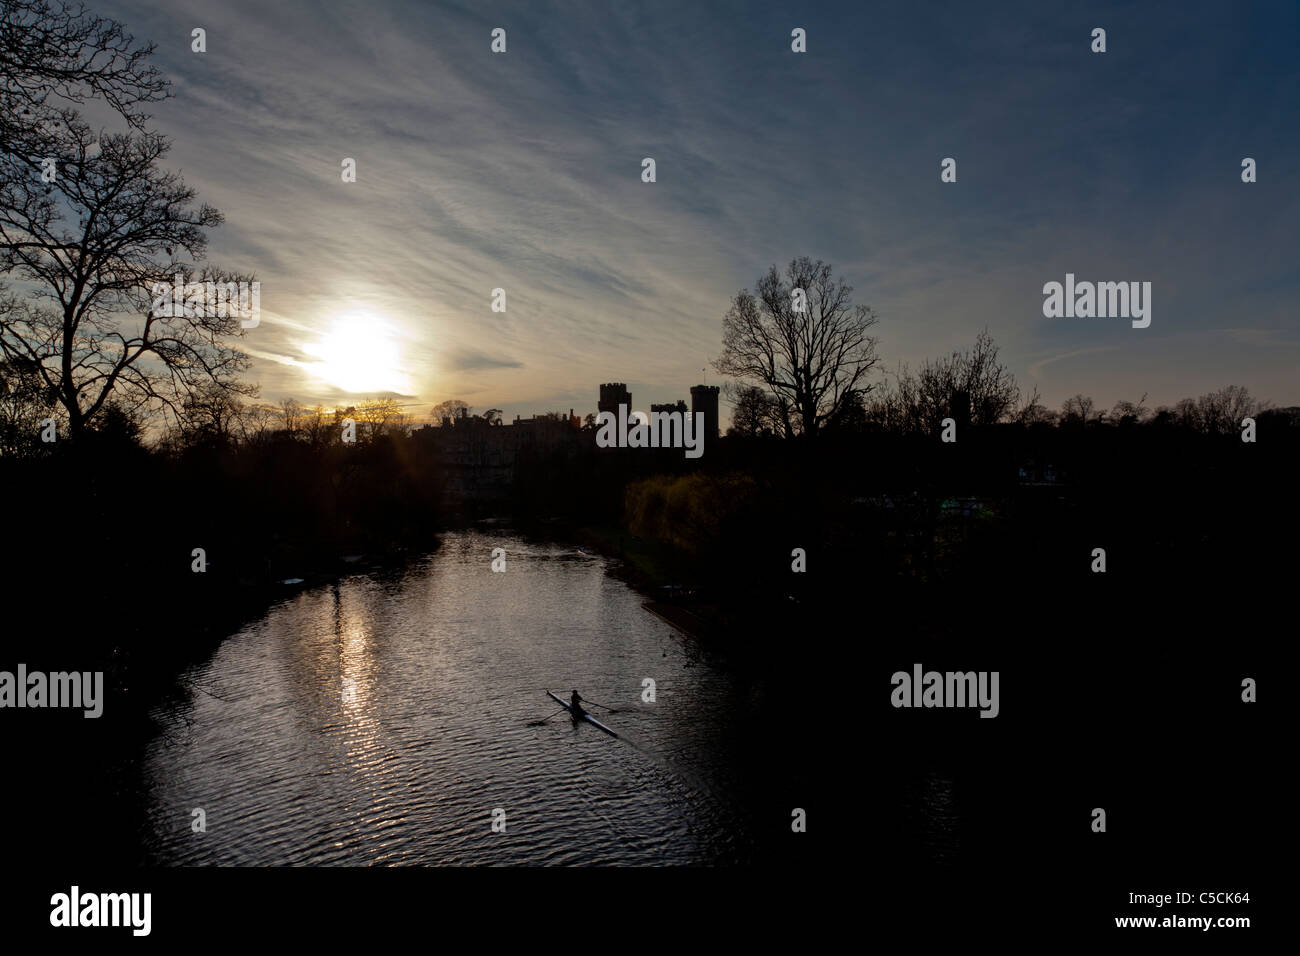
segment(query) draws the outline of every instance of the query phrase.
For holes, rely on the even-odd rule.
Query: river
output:
[[[369,571],[293,594],[223,642],[210,659],[185,675],[193,691],[153,713],[163,730],[148,746],[142,766],[146,799],[145,859],[158,865],[720,865],[762,862],[776,834],[790,834],[789,819],[760,819],[752,763],[772,707],[762,680],[703,653],[692,641],[640,607],[644,598],[607,573],[607,559],[563,544],[541,543],[506,532],[449,532],[438,551],[403,569]],[[621,735],[617,740],[564,714],[534,725],[558,709],[546,689],[567,695],[572,688],[615,709],[601,718]],[[493,548],[504,548],[506,571],[492,572]],[[645,678],[655,680],[656,702],[641,701]],[[196,833],[194,810],[202,810],[206,831]]]

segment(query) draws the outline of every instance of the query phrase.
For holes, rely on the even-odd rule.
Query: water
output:
[[[437,553],[405,571],[360,574],[294,595],[224,642],[207,663],[186,674],[194,693],[154,714],[165,730],[149,745],[142,767],[147,806],[146,859],[161,865],[356,865],[735,864],[764,859],[771,829],[754,811],[755,770],[748,764],[774,709],[762,682],[702,656],[693,643],[641,607],[642,597],[606,573],[606,559],[559,544],[539,544],[510,534],[450,533]],[[575,689],[618,710],[600,717],[623,737],[618,740],[562,714],[539,727],[529,724],[560,708],[543,692]],[[491,572],[492,548],[506,549],[506,573]],[[640,702],[644,678],[656,681],[657,704]],[[190,828],[196,807],[206,811],[206,833]],[[492,832],[493,810],[505,810],[505,833]]]

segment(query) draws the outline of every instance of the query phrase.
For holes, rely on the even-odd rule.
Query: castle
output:
[[[583,436],[593,434],[583,429],[582,418],[571,408],[567,417],[563,413],[539,415],[527,419],[517,416],[509,423],[490,422],[467,414],[463,408],[457,418],[442,418],[441,427],[426,425],[412,433],[416,440],[434,445],[446,471],[450,492],[465,498],[499,498],[507,495],[513,480],[515,463],[521,454],[549,453],[557,449],[576,449]],[[704,439],[711,442],[719,437],[719,387],[698,385],[691,388],[691,413],[702,413],[704,417]],[[598,410],[616,415],[621,404],[632,410],[632,396],[625,383],[604,383],[599,386]],[[653,404],[651,412],[687,414],[687,403],[680,399],[674,403]]]
[[[718,386],[697,385],[690,388],[691,402],[691,413],[704,413],[705,435],[706,440],[716,440],[719,436],[719,396],[720,390]],[[632,396],[625,383],[605,383],[600,385],[599,392],[598,411],[617,415],[619,404],[625,405],[629,411],[633,411]],[[685,414],[687,410],[686,402],[680,399],[675,403],[652,404],[649,411],[664,413],[679,412]]]

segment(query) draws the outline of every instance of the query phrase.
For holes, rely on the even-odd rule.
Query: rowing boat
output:
[[[618,737],[618,734],[583,710],[581,717],[612,736]],[[556,695],[548,690],[546,693],[563,706],[573,714],[572,708],[569,702]]]

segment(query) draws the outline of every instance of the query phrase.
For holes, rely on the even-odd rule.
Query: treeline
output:
[[[440,525],[443,482],[441,465],[428,447],[406,440],[410,424],[395,401],[379,400],[330,409],[306,407],[289,398],[272,407],[248,402],[215,387],[196,391],[166,420],[111,402],[71,440],[55,407],[40,407],[40,394],[16,385],[11,363],[0,363],[0,477],[8,500],[19,501],[37,494],[50,507],[15,513],[13,522],[33,521],[31,546],[61,540],[71,545],[88,532],[129,551],[112,566],[153,577],[171,567],[178,553],[204,548],[210,560],[206,578],[233,587],[256,587],[325,569],[344,552],[386,553],[429,538]],[[19,550],[19,570],[29,563]],[[54,533],[37,534],[38,525]]]
[[[193,391],[172,407],[146,403],[134,405],[111,399],[95,417],[84,422],[83,430],[91,435],[117,434],[172,454],[199,446],[264,447],[285,438],[317,448],[339,441],[346,420],[355,422],[355,441],[364,445],[381,437],[408,434],[412,420],[394,399],[376,399],[328,409],[321,405],[308,406],[288,397],[275,404],[254,402],[210,383]],[[11,359],[0,361],[0,457],[29,457],[50,453],[58,441],[72,437],[66,406],[54,399],[28,361]]]
[[[1150,425],[1159,428],[1177,427],[1207,434],[1240,433],[1244,419],[1275,411],[1269,403],[1254,398],[1244,386],[1232,385],[1172,405],[1148,406],[1146,394],[1135,400],[1119,400],[1111,409],[1099,408],[1091,397],[1079,394],[1067,399],[1057,411],[1043,405],[1036,388],[1025,395],[1008,368],[998,358],[998,348],[987,330],[980,333],[971,349],[927,361],[915,370],[905,365],[875,384],[853,389],[840,397],[818,432],[835,431],[938,435],[948,418],[959,428],[1000,424],[1073,427]],[[748,385],[729,389],[735,408],[728,436],[745,437],[798,436],[785,431],[790,411],[770,388]],[[1300,409],[1276,411],[1277,415],[1294,419]]]
[[[692,586],[701,612],[755,641],[771,641],[776,649],[793,634],[840,634],[834,619],[859,619],[865,631],[959,636],[974,616],[992,618],[1017,631],[1052,637],[1085,632],[1090,621],[1099,640],[1141,632],[1154,650],[1240,628],[1233,615],[1293,588],[1290,552],[1297,530],[1292,485],[1300,460],[1300,433],[1293,419],[1264,414],[1257,443],[1176,427],[1061,427],[1006,424],[970,429],[953,445],[922,435],[826,433],[813,443],[744,439],[723,442],[717,455],[696,474],[663,474],[629,482],[623,504],[627,534],[670,547],[677,558],[665,583]],[[1094,571],[1096,548],[1105,551],[1105,573]],[[1051,464],[1051,481],[1026,464]]]
[[[268,597],[293,593],[286,579],[318,579],[353,567],[345,558],[389,556],[435,547],[442,521],[443,471],[429,448],[403,438],[390,421],[357,418],[357,442],[343,443],[334,424],[322,430],[315,414],[299,418],[293,406],[283,409],[274,426],[243,433],[226,419],[192,431],[173,430],[146,444],[139,421],[114,406],[77,439],[38,444],[39,452],[24,456],[6,453],[0,461],[0,495],[7,505],[6,528],[9,544],[0,563],[11,594],[70,594],[73,600],[61,603],[60,654],[76,646],[99,657],[146,654],[166,658],[207,629],[219,634],[241,610],[257,610]]]

